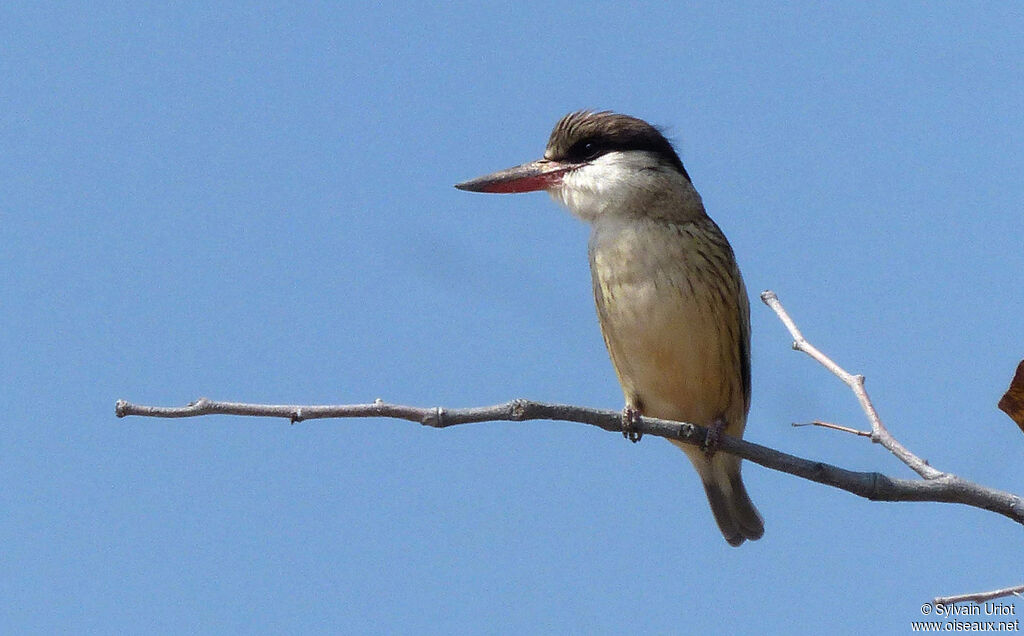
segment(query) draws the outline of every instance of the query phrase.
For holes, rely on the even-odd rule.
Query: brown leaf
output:
[[[998,403],[998,408],[1005,412],[1024,432],[1024,360],[1018,365],[1015,375],[1010,384],[1010,386]]]

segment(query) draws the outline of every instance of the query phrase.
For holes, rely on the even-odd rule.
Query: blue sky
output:
[[[547,2],[434,8],[413,4],[361,8],[331,3],[227,6],[9,3],[0,8],[0,291],[0,384],[6,416],[0,431],[0,542],[3,546],[0,625],[17,632],[479,632],[904,633],[930,597],[1021,583],[1021,528],[994,514],[946,504],[878,504],[748,464],[744,477],[767,523],[764,540],[733,550],[720,538],[688,460],[661,439],[633,445],[613,434],[568,423],[479,424],[440,431],[388,420],[285,422],[225,417],[182,420],[114,419],[115,399],[176,406],[197,398],[296,403],[396,402],[454,407],[489,404],[520,397],[619,409],[623,403],[594,318],[585,250],[587,230],[542,194],[504,197],[459,193],[450,184],[539,156],[555,120],[578,107],[615,109],[667,126],[709,211],[733,242],[751,294],[774,288],[810,339],[852,371],[862,373],[884,419],[897,438],[935,466],[994,487],[1024,493],[1021,432],[994,406],[1023,355],[1024,273],[1022,13],[1018,5],[900,3],[673,5]],[[912,476],[898,461],[860,438],[789,424],[818,418],[864,427],[858,404],[839,381],[789,348],[789,338],[770,311],[755,300],[750,440],[849,468]]]

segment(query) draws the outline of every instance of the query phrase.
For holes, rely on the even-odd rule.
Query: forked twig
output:
[[[882,445],[913,470],[926,479],[935,479],[943,476],[942,472],[935,469],[907,449],[891,435],[882,422],[868,395],[864,385],[865,379],[863,375],[855,375],[848,372],[806,340],[773,291],[767,290],[761,294],[761,300],[776,313],[793,338],[792,348],[805,353],[818,362],[845,383],[855,394],[871,425],[871,440]]]

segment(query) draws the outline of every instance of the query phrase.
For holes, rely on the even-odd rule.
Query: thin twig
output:
[[[857,436],[869,437],[873,436],[871,432],[859,430],[854,428],[828,422],[817,420],[804,423],[793,423],[792,426],[797,427],[816,426],[853,434]]]
[[[941,471],[937,470],[911,452],[892,436],[883,424],[864,387],[865,379],[863,375],[855,375],[848,372],[806,340],[773,291],[767,290],[761,293],[761,300],[774,311],[790,333],[794,340],[792,345],[794,349],[805,353],[818,362],[845,383],[855,394],[871,425],[871,440],[882,445],[913,470],[926,479],[936,479],[944,476]]]
[[[981,603],[998,598],[1013,596],[1020,597],[1024,591],[1024,584],[985,592],[974,593],[943,597],[937,597],[932,601],[934,605],[951,605],[962,602],[968,602]]]

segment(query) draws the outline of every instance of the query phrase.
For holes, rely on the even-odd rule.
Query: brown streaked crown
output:
[[[611,151],[642,150],[654,153],[666,164],[675,169],[690,181],[690,179],[678,155],[671,144],[657,128],[640,119],[626,115],[605,111],[598,112],[583,110],[565,115],[556,125],[551,133],[545,154],[546,159],[585,163]]]

